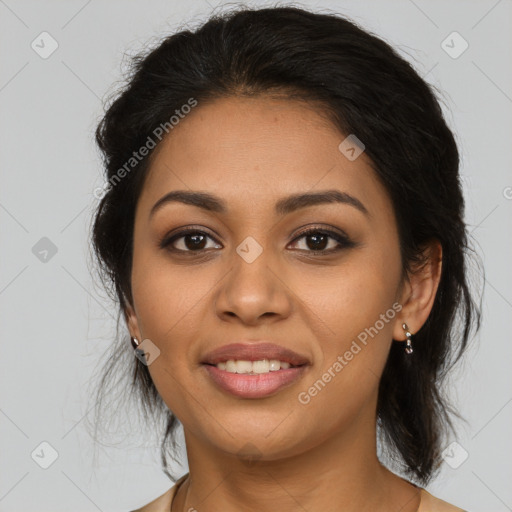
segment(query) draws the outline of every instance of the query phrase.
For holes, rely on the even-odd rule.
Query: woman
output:
[[[388,44],[341,16],[311,13],[296,7],[239,10],[212,18],[197,30],[176,33],[136,60],[128,84],[107,110],[97,130],[97,141],[104,155],[107,180],[94,222],[93,243],[103,275],[112,283],[136,355],[133,359],[133,385],[147,410],[166,413],[166,429],[162,444],[162,466],[168,477],[166,454],[173,454],[172,438],[179,421],[183,425],[189,469],[170,490],[139,511],[345,511],[419,512],[463,510],[430,495],[424,488],[440,468],[450,422],[448,401],[441,393],[441,379],[462,354],[480,317],[467,284],[465,252],[468,245],[455,141],[432,90]],[[122,351],[130,347],[125,336]]]

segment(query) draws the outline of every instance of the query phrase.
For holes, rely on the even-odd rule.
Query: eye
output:
[[[355,243],[349,239],[346,235],[329,230],[324,230],[317,228],[310,228],[299,235],[292,243],[302,239],[309,240],[305,244],[307,248],[305,251],[315,254],[328,254],[336,252],[344,248],[355,246]],[[326,249],[329,238],[330,240],[338,243],[333,245],[335,246],[327,250]]]
[[[355,242],[351,241],[346,235],[329,230],[314,228],[310,228],[302,233],[293,240],[292,244],[302,239],[308,240],[305,245],[307,249],[298,249],[305,252],[310,252],[314,254],[328,254],[336,252],[342,249],[355,246]],[[185,254],[186,253],[200,253],[208,249],[207,244],[207,239],[214,240],[214,238],[204,231],[189,228],[176,233],[170,237],[166,236],[159,242],[159,248],[165,248],[172,252]],[[326,250],[326,248],[329,244],[329,239],[337,243],[332,247]]]
[[[201,252],[205,250],[206,246],[206,241],[209,237],[212,241],[214,239],[205,232],[195,229],[187,229],[181,231],[170,237],[164,237],[159,243],[160,248],[168,248],[168,250],[175,252],[187,253],[194,252]],[[175,243],[180,240],[180,244]],[[176,246],[181,244],[181,248]]]

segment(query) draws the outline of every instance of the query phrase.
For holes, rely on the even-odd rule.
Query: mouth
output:
[[[262,398],[271,396],[292,385],[302,377],[310,364],[309,360],[291,350],[272,343],[246,344],[238,343],[221,347],[207,354],[201,363],[207,375],[215,385],[223,391],[240,398]]]

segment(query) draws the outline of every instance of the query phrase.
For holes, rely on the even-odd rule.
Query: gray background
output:
[[[152,426],[120,421],[113,446],[94,444],[86,427],[94,397],[94,375],[114,335],[114,310],[90,274],[88,232],[92,209],[97,205],[92,190],[102,185],[101,164],[91,135],[102,113],[102,101],[121,77],[123,52],[132,53],[190,21],[194,27],[210,13],[214,0],[166,1],[28,1],[0,0],[0,146],[0,215],[1,237],[0,294],[1,331],[0,388],[0,511],[127,511],[148,502],[171,486],[159,467],[157,439],[151,438]],[[512,275],[509,268],[511,250],[512,174],[512,69],[511,65],[512,1],[482,1],[304,1],[301,6],[332,9],[345,14],[393,44],[429,82],[442,89],[443,108],[460,145],[467,206],[467,219],[486,269],[482,330],[451,381],[451,395],[468,424],[458,422],[456,460],[467,450],[468,458],[455,469],[445,461],[441,476],[428,488],[432,493],[471,512],[512,511],[512,393],[510,325],[512,302]],[[441,43],[456,30],[470,46],[458,58],[448,55]],[[59,46],[46,60],[30,46],[46,30]],[[56,450],[57,458],[46,470],[39,465],[51,462],[51,449],[41,443],[46,441]],[[450,38],[452,52],[462,49],[462,40]],[[49,38],[44,41],[45,52],[51,49]],[[183,475],[187,465],[176,470]]]

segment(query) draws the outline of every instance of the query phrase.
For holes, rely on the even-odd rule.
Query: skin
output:
[[[416,512],[420,502],[419,490],[384,467],[376,456],[376,407],[379,380],[392,342],[405,340],[403,321],[414,334],[426,321],[435,297],[441,270],[441,249],[438,242],[426,247],[427,265],[407,276],[403,276],[397,228],[391,201],[364,153],[352,162],[337,148],[344,136],[311,105],[296,101],[261,96],[254,98],[226,98],[199,105],[179,123],[153,153],[150,171],[139,199],[135,216],[132,277],[133,304],[124,310],[131,335],[141,340],[150,339],[161,353],[148,368],[161,397],[183,424],[190,472],[174,500],[172,510],[228,511],[363,511]],[[301,380],[265,399],[240,399],[217,388],[200,364],[203,355],[221,345],[242,340],[270,340],[306,356],[311,363]],[[344,354],[360,333],[371,326],[397,302],[403,307],[307,405],[298,401],[298,393],[306,391]],[[274,203],[288,194],[336,189],[356,197],[368,209],[368,216],[349,204],[332,203],[310,206],[283,216],[275,215]],[[168,203],[150,217],[151,207],[167,192],[178,190],[208,191],[227,201],[228,214],[208,212],[190,204]],[[297,236],[306,226],[345,232],[356,244],[329,255],[312,255],[315,239]],[[183,256],[157,244],[167,234],[189,226],[208,232],[202,255],[194,251],[190,238],[174,240],[174,248],[190,251]],[[264,249],[260,256],[248,264],[235,250],[250,235]],[[329,238],[324,250],[340,246],[336,240]],[[250,463],[240,452],[258,459]]]

